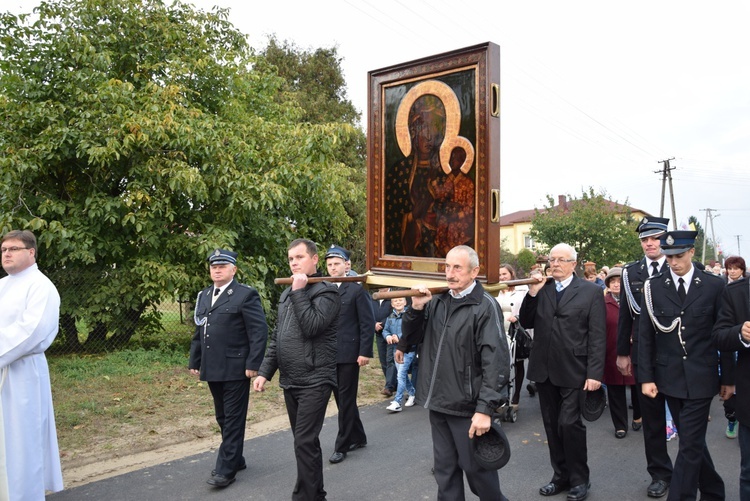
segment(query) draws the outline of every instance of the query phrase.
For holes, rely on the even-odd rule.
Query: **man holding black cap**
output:
[[[373,354],[373,341],[375,320],[370,297],[360,284],[352,282],[337,282],[341,306],[337,324],[337,386],[334,390],[334,396],[339,410],[338,419],[339,428],[333,453],[329,460],[332,463],[341,463],[346,457],[347,453],[366,446],[367,439],[357,406],[357,398],[360,367],[367,365]],[[328,274],[332,277],[346,277],[346,264],[350,256],[347,250],[332,244],[325,255]]]
[[[529,359],[528,378],[536,382],[553,472],[552,480],[538,490],[542,496],[553,496],[567,490],[567,501],[584,501],[590,489],[586,429],[582,421],[582,404],[586,403],[586,392],[595,392],[600,389],[604,371],[606,344],[606,317],[604,295],[598,285],[579,278],[574,273],[578,253],[569,244],[559,243],[552,248],[549,255],[549,263],[554,280],[548,281],[537,272],[530,275],[539,281],[529,286],[529,291],[522,303],[519,316],[522,327],[535,329],[534,345]]]
[[[213,284],[199,293],[196,300],[195,313],[196,330],[190,348],[189,368],[191,373],[200,376],[200,380],[207,381],[214,401],[216,419],[222,432],[222,442],[218,452],[215,468],[206,482],[217,487],[225,487],[234,482],[237,471],[245,469],[246,465],[243,455],[245,424],[249,402],[250,378],[256,376],[264,355],[268,333],[266,320],[257,290],[235,281],[237,253],[218,248],[208,258]]]
[[[662,254],[659,237],[667,231],[669,219],[648,216],[643,218],[636,228],[645,257],[623,266],[620,298],[624,298],[619,311],[617,346],[617,367],[624,376],[634,376],[639,384],[637,368],[640,308],[644,283],[649,277],[667,270],[666,257]],[[647,496],[657,498],[665,496],[672,478],[672,461],[668,453],[665,437],[666,419],[664,394],[659,394],[654,398],[647,398],[638,390],[640,408],[642,417],[641,422],[633,421],[632,426],[634,431],[638,431],[642,426],[648,474],[653,478],[647,489]]]
[[[669,270],[654,275],[645,282],[639,323],[638,376],[644,395],[651,398],[664,394],[679,433],[679,450],[674,465],[668,499],[695,499],[699,486],[702,499],[725,499],[724,483],[714,468],[705,438],[711,401],[719,389],[719,357],[711,336],[712,328],[717,318],[724,284],[722,279],[692,266],[696,231],[673,231],[661,235],[661,248],[669,264]],[[726,366],[722,372],[722,399],[734,392],[732,367]]]

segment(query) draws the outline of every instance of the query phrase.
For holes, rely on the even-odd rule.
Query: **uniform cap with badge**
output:
[[[208,256],[207,260],[210,265],[219,264],[227,264],[236,265],[236,262],[238,254],[235,252],[223,249],[216,249]]]
[[[660,238],[662,253],[665,255],[675,255],[683,253],[694,247],[698,231],[672,231],[664,234]]]
[[[635,231],[639,234],[639,238],[645,238],[651,236],[657,236],[666,232],[668,228],[669,218],[649,217],[644,217],[638,225]]]
[[[325,257],[325,259],[337,257],[342,259],[347,262],[350,258],[350,252],[342,247],[335,245],[331,245],[327,251]]]

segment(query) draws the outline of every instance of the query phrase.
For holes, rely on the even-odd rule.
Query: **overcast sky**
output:
[[[680,225],[693,215],[705,226],[707,209],[713,209],[716,238],[726,255],[750,255],[750,67],[747,63],[750,46],[750,2],[735,0],[717,2],[632,0],[628,2],[539,0],[531,2],[508,1],[384,0],[253,1],[243,0],[192,0],[194,5],[207,10],[216,5],[230,9],[229,21],[248,36],[253,47],[263,47],[271,33],[304,49],[337,46],[347,82],[349,100],[366,116],[368,71],[488,41],[501,46],[501,193],[503,214],[546,205],[546,195],[570,194],[577,197],[590,186],[607,191],[611,199],[659,216],[661,201],[661,160],[671,159],[677,218]],[[29,11],[37,1],[11,1]],[[672,217],[667,189],[665,217]]]

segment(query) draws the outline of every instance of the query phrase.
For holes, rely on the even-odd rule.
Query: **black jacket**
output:
[[[718,315],[721,296],[725,286],[721,278],[708,272],[695,269],[684,303],[680,300],[670,272],[666,271],[649,278],[646,283],[650,286],[654,315],[661,326],[668,328],[678,317],[681,322],[668,332],[657,331],[647,309],[645,291],[642,302],[639,328],[638,381],[656,383],[659,392],[671,397],[683,399],[700,399],[713,397],[719,390],[719,353],[711,334]],[[734,385],[734,368],[727,364],[722,375],[722,384]]]
[[[211,382],[232,381],[246,379],[245,370],[258,370],[261,364],[268,336],[268,328],[257,290],[233,280],[212,305],[213,284],[202,291],[196,303],[195,314],[198,319],[206,319],[206,324],[197,326],[191,343],[189,365],[189,369],[200,369],[200,379]]]
[[[375,321],[372,306],[372,300],[360,283],[342,282],[338,288],[341,304],[337,330],[337,363],[356,363],[359,356],[373,358],[373,342]]]
[[[305,288],[294,291],[289,288],[283,291],[279,302],[277,323],[271,337],[264,361],[258,373],[269,381],[276,371],[280,371],[279,385],[283,388],[305,388],[329,384],[335,387],[337,379],[336,370],[336,328],[340,305],[340,300],[336,286],[326,282],[308,284]]]
[[[601,382],[603,378],[606,347],[606,314],[604,298],[601,288],[574,275],[572,280],[558,301],[556,297],[555,281],[551,280],[546,283],[534,298],[529,293],[524,298],[519,314],[520,323],[524,328],[534,328],[534,344],[530,354],[527,374],[529,379],[536,382],[548,381],[558,387],[582,389],[587,378]]]
[[[420,375],[417,382],[416,402],[430,410],[452,415],[470,417],[477,412],[490,415],[501,404],[502,394],[500,389],[508,383],[510,367],[510,353],[503,325],[503,317],[496,299],[486,292],[478,281],[474,290],[462,300],[454,300],[449,292],[436,296],[421,310],[407,309],[402,322],[402,335],[397,348],[404,352],[409,351],[409,346],[419,344]]]
[[[737,351],[736,384],[736,412],[737,419],[744,423],[750,423],[750,350],[740,338],[740,333],[743,323],[750,321],[750,281],[746,278],[728,284],[723,293],[718,318],[711,333],[719,350]]]

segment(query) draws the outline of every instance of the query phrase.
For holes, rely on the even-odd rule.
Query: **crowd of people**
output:
[[[292,430],[297,473],[292,495],[295,500],[326,500],[320,434],[332,394],[338,407],[338,431],[329,462],[336,465],[368,443],[357,405],[359,372],[377,353],[383,377],[384,412],[397,413],[416,404],[428,409],[433,448],[433,472],[440,501],[465,499],[464,481],[480,500],[503,500],[500,473],[477,455],[477,441],[496,432],[497,412],[504,406],[517,407],[524,378],[530,395],[538,397],[552,471],[550,480],[538,489],[541,497],[566,493],[567,501],[583,501],[591,488],[585,425],[592,403],[606,389],[615,439],[624,439],[631,430],[643,435],[649,497],[678,500],[725,499],[725,482],[716,471],[705,441],[710,405],[717,393],[724,404],[727,439],[739,438],[741,455],[740,500],[750,501],[750,317],[750,290],[745,261],[737,255],[726,259],[723,270],[694,263],[696,231],[668,231],[666,218],[644,218],[636,228],[644,255],[638,261],[596,269],[594,263],[583,263],[583,279],[576,274],[579,258],[575,248],[563,242],[550,249],[546,269],[535,265],[525,286],[508,286],[494,298],[477,279],[480,268],[476,250],[461,244],[450,249],[445,256],[446,292],[438,294],[421,284],[393,299],[374,299],[361,284],[352,281],[350,252],[334,244],[325,251],[326,275],[320,270],[317,244],[307,239],[296,239],[287,246],[292,284],[280,295],[276,325],[270,336],[257,290],[236,280],[238,254],[218,248],[206,258],[212,283],[197,295],[188,370],[208,384],[222,441],[207,483],[222,489],[233,483],[238,472],[247,468],[243,448],[250,390],[261,392],[277,373]],[[9,276],[0,280],[0,298],[13,309],[0,326],[0,471],[0,499],[39,499],[62,486],[45,352],[57,333],[60,295],[36,266],[36,240],[30,231],[13,231],[2,237],[2,264]],[[503,283],[518,278],[512,265],[501,264],[499,277]],[[679,435],[679,449],[674,463],[667,452],[667,441]]]

